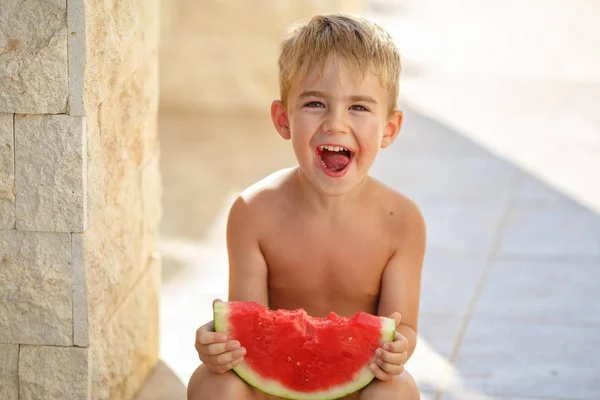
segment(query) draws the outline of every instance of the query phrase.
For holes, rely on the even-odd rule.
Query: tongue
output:
[[[321,154],[322,159],[325,164],[326,168],[330,170],[339,171],[343,169],[347,165],[349,161],[349,157],[345,154],[341,152],[331,151],[327,150],[323,150]]]

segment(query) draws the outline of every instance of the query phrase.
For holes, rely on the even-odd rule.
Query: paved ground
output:
[[[399,141],[377,161],[372,174],[413,197],[422,207],[428,226],[428,246],[425,263],[418,349],[407,367],[416,376],[425,400],[531,400],[600,399],[600,308],[600,198],[596,196],[600,186],[600,134],[597,107],[600,68],[587,68],[598,61],[599,53],[587,54],[595,27],[588,22],[600,9],[591,0],[545,2],[546,16],[528,28],[548,51],[547,37],[561,43],[563,54],[537,50],[527,53],[532,37],[489,30],[489,22],[508,18],[520,33],[528,32],[525,23],[540,2],[504,2],[505,9],[493,8],[494,2],[458,0],[449,4],[432,0],[420,2],[372,2],[371,12],[394,27],[398,41],[435,37],[438,43],[409,48],[403,102],[407,120]],[[144,400],[184,399],[182,388],[198,363],[193,347],[194,330],[210,317],[211,299],[226,296],[227,269],[223,229],[229,204],[239,191],[271,170],[293,164],[291,149],[273,133],[266,114],[255,119],[193,119],[161,118],[165,207],[161,246],[164,257],[161,354],[163,363],[140,398]],[[461,27],[462,36],[454,34],[453,22]],[[510,44],[501,44],[500,36],[512,37]],[[520,61],[497,63],[511,55]],[[167,381],[175,388],[166,397]],[[554,29],[546,32],[544,24],[554,23]]]

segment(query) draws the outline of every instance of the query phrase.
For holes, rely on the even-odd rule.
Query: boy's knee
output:
[[[223,374],[218,374],[211,372],[202,364],[195,371],[190,379],[188,386],[187,395],[187,400],[209,400],[238,399],[243,400],[250,399],[250,389],[233,371],[229,371]]]
[[[406,371],[401,374],[388,381],[383,381],[375,380],[370,384],[360,393],[359,400],[420,400],[420,392],[412,376]]]

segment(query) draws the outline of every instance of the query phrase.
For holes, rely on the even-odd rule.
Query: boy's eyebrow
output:
[[[377,104],[376,100],[370,96],[366,95],[352,95],[347,97],[348,100],[355,101],[360,101]],[[301,98],[306,97],[318,97],[325,98],[326,96],[323,92],[317,91],[304,91],[299,94],[300,99]]]
[[[364,102],[375,103],[376,105],[377,101],[375,99],[370,96],[366,95],[353,95],[348,98],[352,101],[360,101]]]
[[[299,94],[299,97],[325,97],[325,95],[323,92],[317,91],[309,91],[305,90]]]

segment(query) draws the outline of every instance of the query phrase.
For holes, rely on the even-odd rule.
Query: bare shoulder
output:
[[[257,219],[263,221],[269,216],[274,215],[274,211],[284,209],[287,202],[290,183],[294,173],[294,168],[287,168],[275,172],[267,176],[256,182],[244,190],[237,198],[233,204],[230,211],[230,219],[243,219],[247,222]]]
[[[410,235],[425,236],[425,221],[421,210],[414,200],[402,193],[390,187],[379,181],[373,179],[374,191],[378,198],[377,202],[381,208],[381,212],[384,217],[385,224],[389,231],[394,237],[401,238]]]

